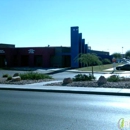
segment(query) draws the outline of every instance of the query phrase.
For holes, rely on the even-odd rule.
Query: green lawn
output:
[[[107,69],[113,68],[113,64],[108,64],[106,65],[101,65],[95,66],[93,67],[94,71],[103,71]],[[83,71],[91,71],[92,69],[92,67],[90,66],[88,67],[78,68],[78,70]],[[116,63],[116,66],[121,65],[123,64],[120,63]],[[113,70],[108,70],[105,72],[111,72]]]

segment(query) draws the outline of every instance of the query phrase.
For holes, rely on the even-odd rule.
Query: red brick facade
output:
[[[26,48],[0,48],[0,66],[3,67],[6,65],[6,61],[7,63],[7,67],[25,67],[23,66],[30,67],[42,67],[46,68],[51,67],[51,58],[55,53],[55,48],[43,47],[30,47]]]

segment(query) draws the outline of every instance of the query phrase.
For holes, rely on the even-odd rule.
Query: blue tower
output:
[[[88,53],[88,44],[85,44],[85,53]]]
[[[74,68],[78,68],[79,66],[79,64],[76,60],[76,58],[79,54],[79,49],[81,48],[79,44],[79,39],[83,36],[80,35],[79,37],[79,27],[77,26],[75,27],[71,27],[71,67]]]
[[[78,26],[72,27],[71,28],[71,67],[74,68],[82,67],[84,66],[75,59],[79,57],[78,56],[79,54],[83,54],[88,52],[88,46],[89,45],[85,44],[85,39],[82,39],[82,33],[79,33],[79,27]]]

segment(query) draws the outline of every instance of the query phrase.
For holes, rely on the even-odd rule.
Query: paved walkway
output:
[[[94,71],[94,73],[107,74],[111,74],[113,72],[113,68],[109,68],[111,69],[106,69],[106,70],[99,72],[101,71]],[[93,71],[82,71],[74,69],[70,70],[66,70],[69,72],[78,73],[91,73]],[[114,74],[130,74],[130,71],[114,71],[113,75]]]

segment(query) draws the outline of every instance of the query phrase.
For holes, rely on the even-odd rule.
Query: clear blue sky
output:
[[[123,48],[123,53],[130,49],[130,0],[0,0],[0,43],[14,44],[18,47],[36,47],[36,46],[40,47],[49,45],[52,46],[70,46],[70,26],[79,26],[79,31],[83,33],[83,37],[92,49],[96,50],[105,51],[109,51],[110,53],[117,52],[122,53],[122,46]]]

